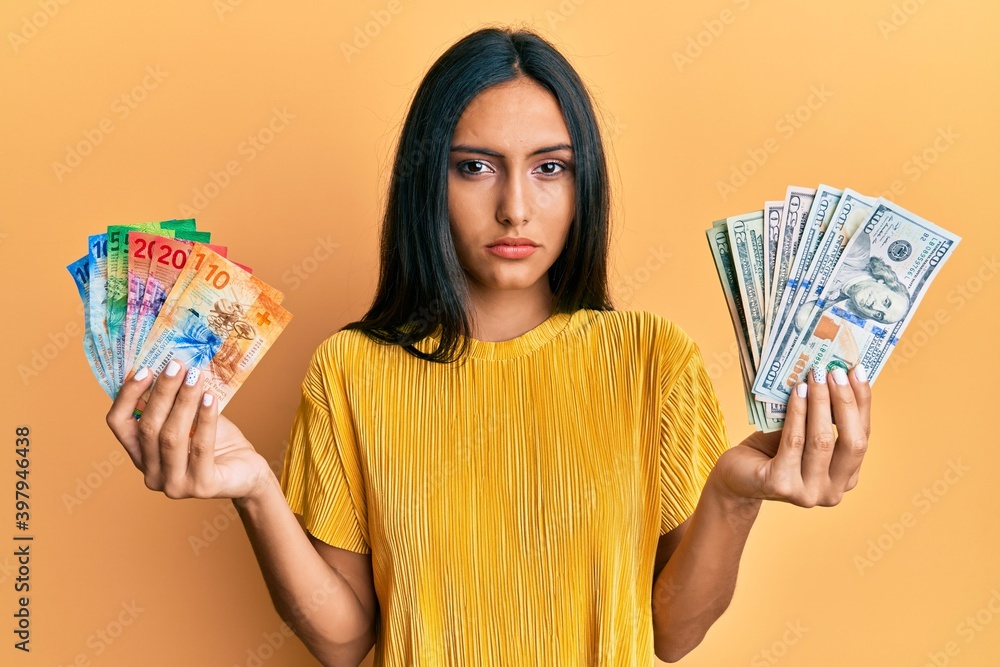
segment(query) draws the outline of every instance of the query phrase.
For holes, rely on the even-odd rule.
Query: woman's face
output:
[[[519,290],[552,298],[546,274],[563,249],[575,210],[575,168],[568,130],[555,97],[533,80],[521,78],[489,88],[475,97],[460,117],[452,139],[449,159],[448,196],[450,224],[457,254],[469,280],[470,289],[475,297],[489,299],[492,290]],[[492,253],[488,247],[504,237],[528,238],[536,248],[525,257],[507,257]]]

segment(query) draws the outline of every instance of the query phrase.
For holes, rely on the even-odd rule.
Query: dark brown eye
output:
[[[474,160],[470,160],[458,164],[457,166],[459,170],[469,174],[476,174],[485,173],[486,169],[485,170],[486,165],[482,161]],[[476,169],[468,170],[464,168],[472,165],[476,165]]]
[[[549,167],[556,167],[562,170],[565,170],[565,166],[560,163],[556,162],[547,162],[542,164],[540,168]],[[548,175],[553,175],[560,172],[556,170],[546,170],[542,172]]]

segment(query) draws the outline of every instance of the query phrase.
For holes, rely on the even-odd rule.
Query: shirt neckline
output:
[[[571,313],[559,312],[551,315],[545,320],[532,329],[514,338],[502,341],[483,341],[471,337],[467,339],[469,344],[467,353],[470,358],[493,360],[511,359],[524,356],[538,349],[555,338],[566,329],[573,316]],[[437,341],[440,336],[440,328],[430,337]]]

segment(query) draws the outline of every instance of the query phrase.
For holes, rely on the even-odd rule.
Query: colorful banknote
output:
[[[89,317],[84,317],[83,348],[87,359],[93,373],[107,394],[113,398],[115,394],[104,359],[99,352],[91,331]],[[90,291],[89,287],[90,279],[90,267],[91,257],[89,253],[66,267],[75,282],[85,310],[89,307]]]
[[[128,286],[127,281],[128,231],[191,231],[195,229],[195,221],[191,219],[144,223],[132,225],[113,225],[108,227],[107,236],[107,284],[106,325],[111,345],[115,385],[120,386],[124,379],[124,372],[127,361],[125,351],[124,317],[127,309]]]
[[[89,303],[85,313],[85,326],[90,328],[95,347],[103,362],[112,391],[116,394],[120,385],[116,380],[113,363],[111,340],[106,325],[107,293],[107,233],[88,236],[89,273],[90,277],[88,285],[89,294],[88,299]]]
[[[168,279],[172,287],[171,275],[176,277],[184,266],[191,248],[196,240],[206,244],[210,237],[209,232],[170,232],[162,230],[160,235],[133,231],[129,232],[129,254],[128,258],[129,294],[125,322],[126,353],[124,366],[126,375],[131,368],[138,350],[136,346],[137,340],[145,340],[169,287],[164,291],[163,286]],[[207,245],[224,256],[228,253],[225,247]],[[147,285],[153,291],[147,300],[146,296]]]
[[[196,243],[190,254],[204,256],[199,268],[195,269],[195,262],[190,262],[181,273],[192,276],[184,288],[179,278],[171,291],[179,291],[172,308],[164,308],[139,354],[133,371],[146,367],[157,377],[172,360],[179,360],[188,368],[198,368],[205,376],[205,387],[218,398],[220,410],[224,407],[292,317],[280,304],[283,294],[204,245]],[[139,415],[150,395],[148,389],[136,409]]]
[[[91,370],[105,392],[112,398],[142,363],[157,375],[172,357],[201,369],[206,375],[205,388],[217,397],[220,411],[226,405],[292,318],[280,304],[284,294],[254,276],[250,268],[227,259],[227,247],[209,244],[210,233],[197,230],[193,219],[129,225],[111,225],[105,233],[88,236],[88,253],[67,266],[83,304],[84,322],[83,349]],[[136,415],[146,402],[144,396]]]

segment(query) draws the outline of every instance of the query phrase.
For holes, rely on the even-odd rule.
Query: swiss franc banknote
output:
[[[106,393],[113,398],[116,394],[113,390],[109,372],[105,365],[105,361],[98,349],[91,331],[89,318],[85,314],[84,323],[83,348],[87,359],[93,373]],[[90,264],[92,260],[89,253],[67,266],[67,268],[74,280],[86,312],[90,302]]]
[[[125,374],[130,371],[138,351],[136,344],[138,340],[145,340],[167,292],[174,282],[169,277],[176,277],[184,267],[195,239],[205,243],[211,238],[209,232],[180,232],[161,235],[131,231],[129,235],[128,278],[128,300],[125,322]],[[207,245],[225,257],[228,251],[224,246]],[[164,292],[164,286],[169,280],[169,286]],[[151,291],[147,296],[147,285]]]
[[[105,232],[88,236],[87,253],[67,266],[83,305],[84,321],[83,350],[92,372],[105,393],[114,398],[125,381],[143,364],[157,375],[173,357],[206,372],[206,389],[215,395],[222,410],[291,320],[291,314],[280,305],[284,295],[252,274],[252,268],[228,259],[226,246],[210,244],[211,233],[197,229],[194,219],[110,226]],[[137,406],[138,417],[148,395]]]
[[[222,410],[291,319],[291,314],[279,305],[283,294],[204,245],[195,243],[190,255],[202,254],[205,259],[195,271],[193,261],[181,272],[192,276],[184,288],[179,278],[172,290],[181,290],[172,308],[163,310],[139,354],[133,371],[145,366],[157,377],[173,359],[183,362],[187,369],[198,368],[205,376],[205,388],[216,396]],[[147,389],[135,410],[140,415],[150,393]]]

